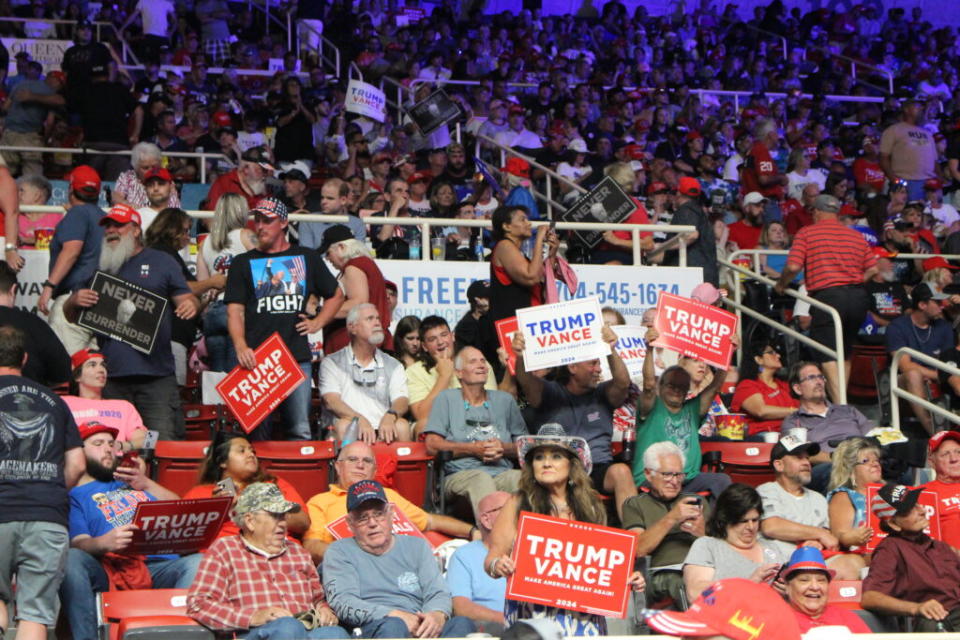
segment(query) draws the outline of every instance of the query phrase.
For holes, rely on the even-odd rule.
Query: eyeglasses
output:
[[[873,458],[866,458],[858,460],[855,464],[855,466],[876,464],[877,465],[881,464],[880,459],[875,457]]]
[[[362,369],[355,362],[351,370],[352,379],[355,384],[366,387],[373,387],[377,385],[381,367],[378,366],[373,369]]]
[[[812,374],[807,376],[799,379],[800,383],[816,381],[825,381],[826,377],[822,374]]]
[[[775,349],[767,349],[763,351],[762,355],[771,355],[780,356],[779,352]]]
[[[653,472],[661,476],[664,480],[669,481],[679,480],[680,481],[684,480],[686,476],[686,472],[663,472],[658,470]]]
[[[358,465],[362,463],[367,466],[371,466],[375,464],[375,459],[370,457],[348,456],[341,459],[341,462],[346,462],[352,465]]]
[[[374,521],[381,521],[385,519],[387,515],[387,511],[386,508],[381,510],[372,510],[361,516],[356,517],[351,515],[353,522],[359,525],[365,525]]]

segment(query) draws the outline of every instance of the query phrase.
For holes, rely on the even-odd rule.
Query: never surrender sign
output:
[[[634,566],[636,536],[630,532],[610,527],[562,519],[521,511],[512,557],[516,568],[507,585],[507,598],[590,613],[610,617],[625,618],[629,591],[628,581]]]
[[[428,135],[446,123],[459,117],[461,113],[459,106],[449,98],[445,91],[439,89],[409,109],[408,114],[417,125],[423,135]]]
[[[729,367],[733,351],[731,339],[737,329],[737,318],[735,314],[701,302],[662,291],[658,300],[655,326],[660,334],[654,345],[675,351],[702,361],[714,367],[725,369]]]
[[[256,366],[249,370],[238,365],[217,385],[216,389],[245,432],[249,433],[262,421],[307,378],[278,333],[274,333],[254,351]]]
[[[607,176],[602,180],[596,186],[560,215],[561,220],[567,222],[612,223],[620,223],[630,216],[638,207],[635,203],[611,177]],[[586,245],[591,248],[597,245],[602,238],[604,231],[582,230],[577,230],[573,233]]]
[[[81,311],[77,324],[96,332],[124,343],[145,354],[151,353],[168,303],[167,299],[136,284],[101,271],[97,271],[90,286],[98,295],[98,301],[94,306]]]
[[[608,351],[607,345],[602,341],[602,313],[598,298],[592,297],[561,303],[524,308],[517,311],[517,321],[525,339],[524,366],[527,371],[565,365],[604,357]]]
[[[213,498],[140,502],[134,515],[133,523],[137,528],[134,532],[132,544],[125,553],[148,555],[159,554],[191,554],[210,545],[218,534],[232,503],[232,497],[215,497]]]

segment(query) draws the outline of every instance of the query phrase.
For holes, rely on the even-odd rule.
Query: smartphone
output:
[[[216,483],[216,487],[220,490],[218,495],[227,495],[231,496],[236,495],[236,486],[232,478],[227,477]]]
[[[770,584],[772,584],[778,580],[784,570],[788,564],[784,563],[777,567],[775,572],[771,575],[773,576],[766,581]]]
[[[683,494],[684,504],[695,504],[701,507],[702,503],[702,500],[701,496],[694,494]]]
[[[151,450],[155,449],[159,438],[159,432],[155,430],[148,430],[142,447],[145,450]]]
[[[132,450],[125,453],[122,457],[118,466],[119,467],[129,467],[138,468],[136,461],[139,457],[137,450]]]
[[[557,221],[554,219],[549,220],[548,230],[551,232],[555,231]]]

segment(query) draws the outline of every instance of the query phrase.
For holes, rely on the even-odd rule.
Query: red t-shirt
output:
[[[784,186],[780,184],[773,184],[763,188],[760,183],[760,176],[775,176],[780,175],[776,165],[768,149],[764,144],[757,142],[753,146],[748,155],[741,176],[741,191],[745,194],[755,191],[759,192],[766,197],[780,201],[784,196]]]
[[[941,535],[942,540],[956,549],[960,549],[960,483],[947,483],[940,480],[935,480],[921,486],[926,490],[932,491],[937,494],[939,502],[939,515]]]
[[[870,161],[862,157],[855,159],[853,166],[853,172],[857,188],[862,188],[865,186],[870,186],[878,193],[882,193],[886,178],[884,173],[879,163]]]
[[[754,249],[758,247],[762,228],[753,226],[746,223],[742,220],[728,225],[729,232],[728,241],[736,243],[739,249]]]
[[[757,393],[761,394],[765,404],[779,407],[792,408],[799,407],[799,401],[791,396],[789,386],[786,381],[775,379],[776,388],[771,388],[765,383],[758,379],[746,379],[740,381],[737,386],[731,404],[731,412],[745,413],[742,407],[744,401]],[[765,431],[779,432],[782,419],[770,420],[760,420],[747,414],[748,436]]]
[[[213,210],[221,196],[227,193],[235,193],[244,197],[247,201],[249,208],[253,208],[261,199],[267,196],[267,194],[259,195],[248,194],[241,186],[236,168],[234,169],[216,178],[218,179],[211,186],[206,199],[205,206],[205,210]]]
[[[276,478],[276,484],[286,500],[299,504],[302,512],[306,512],[306,506],[303,499],[295,488],[288,482],[281,478]],[[197,499],[214,497],[212,495],[215,485],[210,484],[196,486],[187,492],[182,499]],[[239,527],[233,522],[229,515],[225,520],[215,540],[225,537],[238,535],[240,531]],[[289,541],[300,542],[293,535],[288,534]]]
[[[637,208],[622,222],[626,224],[650,224],[650,219],[648,213],[642,204],[636,199],[631,197]],[[623,251],[623,249],[615,246],[605,241],[601,241],[596,247],[600,250],[612,250]],[[631,240],[632,236],[632,232],[628,231],[614,231],[614,235],[618,238],[625,240]],[[653,232],[640,232],[640,238],[652,237]]]
[[[813,223],[812,213],[805,208],[801,202],[795,199],[789,199],[782,205],[783,217],[787,232],[790,236],[794,236],[802,228]]]
[[[873,633],[868,625],[851,610],[842,607],[827,605],[823,613],[819,618],[815,619],[791,607],[794,612],[801,634],[805,634],[814,627],[829,626],[844,626],[854,633]]]

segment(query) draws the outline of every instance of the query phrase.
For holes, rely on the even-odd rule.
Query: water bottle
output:
[[[421,248],[419,242],[415,242],[410,244],[409,249],[409,260],[420,260]]]
[[[622,440],[623,444],[622,457],[622,462],[629,464],[632,462],[635,454],[636,428],[629,428],[624,431]]]
[[[359,417],[353,417],[345,431],[341,444],[341,449],[354,442],[359,439]]]

